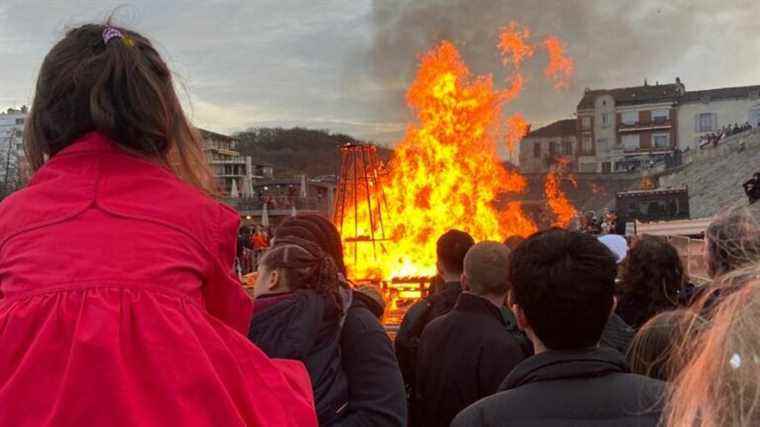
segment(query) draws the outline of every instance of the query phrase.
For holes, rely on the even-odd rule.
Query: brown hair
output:
[[[632,372],[638,374],[665,381],[669,381],[675,378],[685,365],[687,356],[690,352],[684,351],[686,346],[692,343],[695,335],[694,328],[687,332],[688,326],[703,324],[691,310],[681,309],[661,313],[648,320],[639,330],[631,343],[627,356],[630,367]]]
[[[698,425],[703,426],[755,426],[760,422],[760,347],[760,283],[757,266],[744,270],[744,278],[752,278],[742,286],[726,296],[721,295],[718,304],[710,314],[709,327],[691,344],[681,351],[692,355],[688,364],[676,379],[669,393],[665,417],[668,426]]]
[[[638,328],[655,315],[663,311],[675,308],[678,302],[679,294],[687,280],[681,260],[677,251],[669,242],[662,238],[654,236],[644,235],[635,241],[628,253],[623,266],[621,285],[623,293],[621,300],[621,308],[630,309],[635,312],[624,318],[633,328]]]
[[[136,32],[112,26],[109,19],[105,25],[88,24],[69,30],[45,57],[38,77],[34,99],[25,132],[25,151],[33,170],[39,169],[47,157],[51,157],[88,132],[100,132],[127,151],[158,161],[182,179],[210,194],[215,193],[212,175],[205,159],[197,131],[188,122],[174,89],[172,75],[167,65],[149,40]],[[124,37],[113,38],[106,44],[103,37],[104,29],[110,26],[120,31]]]
[[[260,261],[260,265],[270,270],[277,270],[290,290],[309,289],[330,296],[338,308],[342,310],[342,300],[339,289],[340,285],[337,268],[332,258],[319,248],[315,243],[294,237],[279,237],[275,242],[274,246],[267,251]]]

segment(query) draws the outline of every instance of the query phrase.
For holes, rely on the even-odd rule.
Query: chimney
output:
[[[646,77],[644,79],[644,85],[645,87],[649,85],[648,84]]]
[[[680,78],[681,77],[676,77],[675,81],[676,81],[678,95],[683,95],[685,92],[685,86],[682,82]]]

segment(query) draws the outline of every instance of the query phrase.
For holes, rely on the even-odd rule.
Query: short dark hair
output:
[[[557,350],[591,347],[598,344],[613,305],[613,297],[617,268],[615,258],[611,251],[594,237],[587,234],[557,229],[551,229],[533,235],[517,247],[512,254],[509,271],[514,302],[522,308],[529,323],[536,335],[547,348]]]
[[[474,239],[467,233],[463,231],[452,229],[443,234],[437,241],[437,255],[438,259],[446,270],[451,273],[456,273],[461,274],[463,271],[463,265],[465,256],[468,251],[475,243]]]

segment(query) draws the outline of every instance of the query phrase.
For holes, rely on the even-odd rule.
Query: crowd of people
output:
[[[293,216],[278,226],[258,257],[253,299],[245,293],[234,270],[240,215],[214,199],[213,179],[201,157],[200,140],[183,113],[168,67],[150,41],[138,33],[114,26],[89,24],[70,29],[44,58],[25,134],[27,155],[36,175],[28,186],[0,203],[0,425],[5,426],[448,426],[720,426],[751,426],[760,424],[760,327],[760,203],[740,206],[718,216],[704,233],[711,285],[693,286],[675,249],[663,238],[642,235],[631,243],[613,233],[604,236],[553,228],[523,238],[478,242],[465,231],[449,230],[437,240],[436,251],[440,285],[407,311],[393,344],[380,321],[385,306],[376,291],[355,287],[348,278],[340,235],[329,221],[317,215]]]
[[[753,128],[749,122],[745,122],[742,126],[735,122],[732,127],[730,124],[725,126],[718,131],[709,133],[701,138],[700,148],[704,148],[710,146],[710,145],[715,146],[721,142],[725,138],[744,132]],[[760,128],[760,122],[756,125]]]

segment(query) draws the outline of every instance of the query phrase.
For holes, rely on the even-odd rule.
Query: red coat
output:
[[[316,425],[308,375],[300,364],[271,360],[245,338],[251,317],[251,304],[232,271],[239,217],[234,211],[200,193],[159,166],[126,153],[99,134],[89,134],[55,156],[37,172],[29,186],[0,203],[0,426],[289,426]]]

